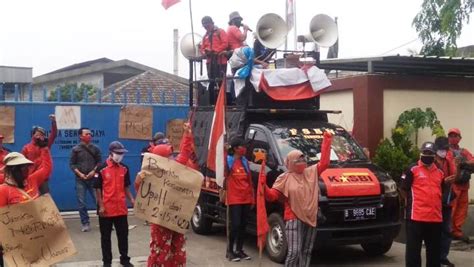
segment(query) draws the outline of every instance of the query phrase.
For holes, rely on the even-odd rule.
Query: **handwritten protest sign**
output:
[[[201,173],[169,159],[149,153],[145,153],[142,165],[142,169],[151,173],[143,181],[137,193],[135,204],[135,212],[136,216],[147,221],[160,225],[174,231],[184,234],[189,227],[189,223],[199,196],[203,177]]]
[[[2,244],[4,252],[4,259],[7,265],[11,267],[24,266],[48,266],[61,261],[75,254],[76,250],[71,240],[64,222],[57,208],[50,195],[46,194],[32,201],[8,206],[0,209],[0,243]]]
[[[151,140],[153,127],[153,111],[152,107],[134,106],[128,106],[121,109],[119,119],[119,138],[128,139]]]
[[[183,125],[185,121],[184,119],[172,119],[174,120],[170,120],[167,122],[166,135],[167,137],[170,141],[173,147],[173,151],[179,151],[180,145],[181,140],[184,132]]]
[[[15,118],[15,108],[12,106],[0,106],[0,135],[4,135],[4,139],[3,142],[6,143],[14,143]]]
[[[79,106],[56,106],[55,109],[55,113],[57,125],[57,128],[61,130],[62,129],[80,129],[81,127],[81,107]]]

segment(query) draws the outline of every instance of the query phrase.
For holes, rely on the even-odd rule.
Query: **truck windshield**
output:
[[[321,146],[323,138],[323,133],[326,129],[324,128],[276,128],[272,132],[276,140],[279,149],[284,159],[291,150],[297,149],[301,151],[306,155],[308,162],[313,163],[319,161],[321,154]],[[330,159],[332,161],[346,162],[355,161],[366,161],[367,159],[362,149],[349,135],[346,131],[341,128],[336,130],[328,129],[333,135]]]

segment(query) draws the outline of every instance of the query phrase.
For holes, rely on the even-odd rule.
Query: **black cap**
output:
[[[159,140],[165,138],[165,137],[164,133],[160,132],[156,132],[154,135],[152,140],[154,141],[158,141]]]
[[[436,138],[434,143],[435,145],[435,150],[448,150],[449,148],[449,142],[447,137],[441,136]]]
[[[248,142],[244,142],[246,141],[240,137],[234,137],[234,139],[233,137],[229,143],[229,146],[230,144],[231,148],[234,148],[240,146],[248,144],[246,143]]]
[[[109,150],[110,152],[119,153],[123,153],[128,152],[123,145],[123,144],[118,141],[114,141],[109,144]]]
[[[424,143],[423,143],[420,150],[422,151],[420,152],[425,152],[430,151],[428,152],[436,153],[435,146],[433,142],[426,142]]]
[[[204,16],[201,21],[203,25],[205,24],[214,23],[211,17],[209,16]]]

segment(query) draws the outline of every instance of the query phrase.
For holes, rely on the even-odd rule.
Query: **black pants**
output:
[[[245,237],[246,233],[246,228],[251,204],[241,204],[239,205],[229,205],[230,219],[230,227],[229,242],[228,246],[227,251],[233,251],[234,247],[237,252],[242,250]]]
[[[120,255],[120,263],[125,264],[129,263],[130,259],[128,256],[128,225],[127,216],[107,217],[99,217],[99,222],[101,237],[102,259],[104,264],[111,264],[112,260],[111,235],[112,229],[112,225],[115,229],[116,233],[118,242],[118,246]]]
[[[406,233],[407,237],[406,250],[406,267],[421,267],[421,254],[422,242],[425,241],[426,251],[426,267],[440,267],[440,258],[441,236],[442,224],[440,223],[416,222],[418,221],[406,220]]]

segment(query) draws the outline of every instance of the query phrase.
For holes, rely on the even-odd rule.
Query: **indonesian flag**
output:
[[[166,9],[167,9],[172,6],[180,2],[180,0],[162,0],[162,6]]]
[[[295,16],[295,12],[294,14],[295,8],[295,0],[286,0],[286,20],[288,28],[288,30],[290,30],[294,27],[295,19],[294,21]]]
[[[256,200],[257,202],[256,210],[257,208],[257,245],[259,248],[260,255],[265,245],[266,237],[268,230],[269,232],[269,227],[267,219],[267,214],[266,210],[264,192],[264,188],[266,183],[265,160],[263,160],[259,176],[257,194]]]
[[[225,128],[225,108],[226,86],[226,81],[224,80],[221,86],[215,107],[212,123],[209,143],[208,152],[207,165],[209,169],[215,172],[216,183],[222,187],[224,182],[225,156],[224,137],[226,133]]]

